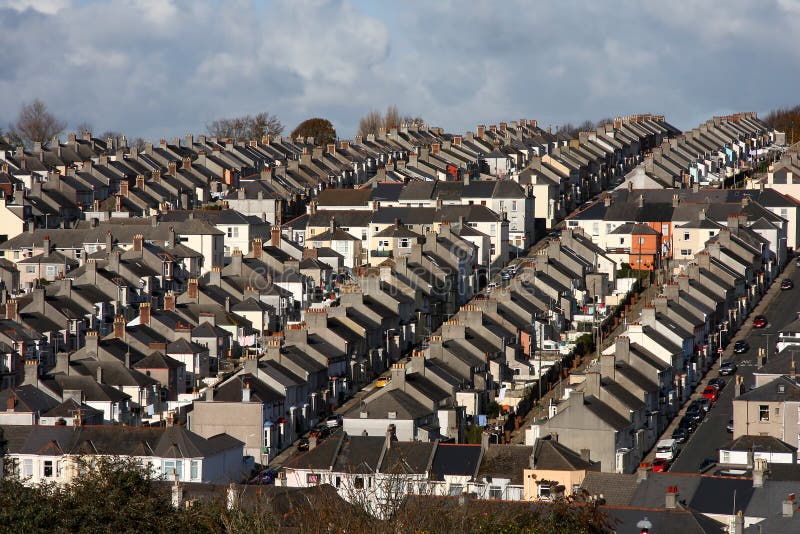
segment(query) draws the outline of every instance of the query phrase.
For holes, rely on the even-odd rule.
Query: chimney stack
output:
[[[136,234],[133,238],[133,250],[136,252],[141,252],[143,249],[143,234]]]
[[[174,292],[168,291],[164,296],[164,311],[175,311],[176,302],[176,298]]]
[[[124,339],[125,335],[125,331],[126,323],[125,318],[119,315],[115,316],[113,326],[114,337],[118,339]]]
[[[198,298],[198,278],[189,278],[187,285],[187,294],[188,298],[195,300]]]
[[[18,319],[18,304],[16,300],[11,299],[6,301],[5,307],[5,319],[15,321]]]
[[[140,324],[144,325],[149,326],[150,322],[150,303],[144,302],[140,304],[139,310],[140,314]]]
[[[794,511],[794,506],[795,494],[790,494],[788,498],[782,501],[782,516],[785,518],[792,518]]]
[[[665,507],[668,509],[676,509],[678,505],[678,490],[677,486],[669,486],[667,489]]]
[[[281,230],[277,225],[273,225],[271,229],[271,245],[279,248],[281,243]]]
[[[252,242],[252,254],[254,259],[261,259],[263,250],[263,243],[261,238],[255,238]]]

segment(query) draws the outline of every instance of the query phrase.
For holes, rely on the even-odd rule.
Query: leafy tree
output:
[[[487,406],[487,416],[493,419],[498,417],[500,412],[500,406],[497,402],[493,400]]]
[[[55,136],[63,132],[67,124],[53,115],[42,101],[37,98],[31,102],[23,105],[15,122],[9,125],[9,135],[14,142],[22,144],[28,148],[36,142],[46,143]]]
[[[207,125],[208,135],[223,139],[231,139],[235,141],[241,141],[255,139],[260,139],[265,136],[280,135],[285,128],[275,115],[264,112],[253,115],[244,115],[239,117],[225,118],[221,118],[214,121]]]
[[[336,142],[337,135],[332,123],[328,120],[323,118],[310,118],[300,123],[291,133],[291,138],[306,137],[313,137],[316,144],[323,145]]]

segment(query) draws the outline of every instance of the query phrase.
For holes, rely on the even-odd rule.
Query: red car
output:
[[[713,386],[707,386],[702,393],[702,397],[709,399],[713,404],[718,400],[719,392],[717,388]]]
[[[753,327],[756,328],[764,328],[767,326],[768,322],[766,317],[762,315],[759,315],[754,318],[753,323]]]
[[[655,458],[651,464],[653,472],[664,472],[668,470],[671,464],[669,460],[662,458]]]

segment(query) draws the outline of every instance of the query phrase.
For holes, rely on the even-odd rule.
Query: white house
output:
[[[165,427],[81,426],[0,426],[8,443],[4,460],[6,466],[11,466],[24,483],[33,484],[44,482],[69,483],[79,474],[80,460],[96,457],[131,459],[152,470],[155,476],[168,480],[221,484],[239,481],[249,475],[249,466],[243,455],[243,442],[224,434],[205,439],[179,426]]]

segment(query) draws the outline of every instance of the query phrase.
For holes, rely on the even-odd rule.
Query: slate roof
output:
[[[130,455],[138,455],[145,451],[157,457],[200,458],[212,456],[235,447],[241,447],[243,443],[229,436],[217,436],[207,439],[195,434],[180,426],[164,427],[129,427],[112,425],[90,426],[38,426],[6,425],[1,427],[8,440],[8,452],[15,454],[38,454],[44,450],[67,454],[75,452],[93,451],[97,454]]]
[[[427,473],[436,446],[436,442],[423,441],[392,441],[385,451],[380,468],[381,473],[404,474],[420,474]],[[386,441],[384,438],[384,445]]]
[[[782,376],[757,388],[746,392],[735,399],[737,401],[770,402],[800,402],[800,385],[793,379],[787,376]]]
[[[0,412],[8,412],[8,407],[9,397],[13,397],[15,400],[14,412],[26,412],[43,413],[53,408],[59,404],[57,400],[32,385],[27,384],[13,388],[8,388],[0,391]]]
[[[388,412],[395,412],[398,420],[414,420],[431,414],[433,410],[425,406],[420,403],[410,395],[400,390],[394,389],[386,392],[380,392],[380,395],[374,395],[365,399],[367,412],[373,417],[384,419],[388,417]],[[343,416],[349,418],[356,419],[360,418],[361,406],[356,406]]]
[[[477,477],[480,479],[488,477],[509,479],[511,484],[520,485],[523,483],[523,475],[524,469],[530,468],[530,462],[534,447],[530,446],[517,445],[489,445],[489,447],[485,450]]]
[[[588,471],[580,487],[589,493],[589,495],[603,495],[607,505],[612,506],[629,506],[637,489],[636,475],[628,474],[607,473],[596,471]]]
[[[779,453],[793,453],[797,451],[797,448],[773,436],[749,435],[743,435],[722,448],[723,450],[738,451],[751,451]]]
[[[436,480],[442,480],[445,475],[464,476],[474,476],[479,466],[482,453],[481,445],[439,443],[436,450],[431,468],[431,477]]]
[[[534,448],[534,469],[567,471],[586,470],[593,468],[596,464],[585,460],[577,453],[568,448],[557,441],[550,439],[537,439]]]

